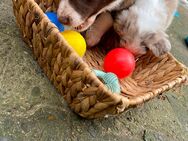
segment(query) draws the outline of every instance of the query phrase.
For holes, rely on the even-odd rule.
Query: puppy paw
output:
[[[98,44],[101,38],[98,34],[97,31],[91,30],[87,30],[89,31],[86,31],[85,39],[88,47],[92,47]]]
[[[143,43],[141,43],[145,45],[144,46],[153,52],[154,55],[158,57],[170,51],[171,49],[171,44],[166,33],[162,32],[157,32],[159,33],[152,33],[148,34],[143,37]]]

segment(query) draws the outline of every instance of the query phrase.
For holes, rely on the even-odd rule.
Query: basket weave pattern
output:
[[[83,59],[79,57],[67,43],[54,24],[53,25],[43,13],[47,11],[56,11],[59,1],[60,0],[12,0],[14,12],[16,18],[17,24],[21,30],[24,40],[31,48],[33,50],[34,56],[43,71],[65,99],[73,111],[86,118],[92,118],[103,117],[106,115],[113,115],[121,113],[127,109],[142,103],[176,86],[180,86],[183,82],[184,84],[188,78],[187,68],[176,60],[171,54],[164,55],[159,58],[154,57],[151,53],[141,57],[137,62],[135,72],[129,77],[120,81],[122,91],[120,95],[111,93],[95,75],[92,71],[93,68],[102,70],[102,65],[105,54],[100,49],[88,50]]]

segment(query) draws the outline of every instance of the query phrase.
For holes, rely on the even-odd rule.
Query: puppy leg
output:
[[[160,32],[154,33],[145,34],[143,37],[143,40],[142,45],[143,45],[147,48],[152,51],[155,56],[159,57],[159,56],[164,54],[170,51],[171,47],[170,41],[168,40],[168,36],[165,32],[161,31]]]
[[[86,31],[86,35],[85,37],[87,45],[90,47],[94,46],[99,43],[99,42],[101,38],[107,30],[111,28],[113,24],[113,20],[110,13],[109,12],[105,12],[100,15],[99,16],[94,23],[90,28],[90,29]]]

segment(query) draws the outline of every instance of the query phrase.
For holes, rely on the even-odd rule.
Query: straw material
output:
[[[83,59],[79,57],[67,43],[58,30],[55,25],[50,22],[43,12],[50,11],[56,11],[59,1],[59,0],[13,0],[13,8],[17,23],[21,31],[24,40],[31,48],[33,50],[34,56],[43,71],[65,99],[73,111],[85,118],[95,118],[118,114],[130,108],[149,100],[162,93],[176,86],[179,86],[187,81],[188,77],[188,72],[186,67],[180,63],[170,54],[163,55],[159,58],[154,57],[150,52],[139,59],[136,64],[136,69],[130,77],[120,81],[121,87],[121,94],[114,94],[108,90],[104,84],[96,77],[92,70],[97,69],[102,70],[103,63],[103,59],[105,55],[103,51],[98,48],[90,50],[89,48]]]

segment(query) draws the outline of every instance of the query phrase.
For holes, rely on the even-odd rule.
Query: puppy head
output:
[[[95,20],[96,17],[101,13],[108,10],[113,10],[123,2],[123,0],[103,0],[105,1],[97,0],[61,0],[57,12],[60,22],[61,22],[66,25],[68,25],[79,31],[83,31],[87,29]]]

